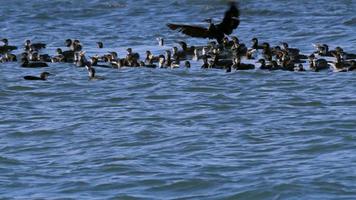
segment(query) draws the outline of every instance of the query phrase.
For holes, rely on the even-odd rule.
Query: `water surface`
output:
[[[356,124],[355,73],[301,73],[252,71],[227,74],[223,71],[213,70],[205,71],[200,69],[200,63],[193,63],[192,69],[167,70],[163,69],[97,69],[98,74],[106,78],[102,81],[88,81],[86,70],[66,64],[53,64],[46,70],[54,74],[45,82],[30,82],[23,80],[22,76],[39,74],[43,69],[21,69],[18,63],[0,64],[0,197],[13,199],[237,199],[356,199],[355,136]],[[169,30],[164,26],[168,22],[199,23],[208,16],[220,21],[226,6],[226,1],[209,0],[155,1],[43,0],[0,0],[0,23],[1,37],[8,37],[13,44],[20,45],[27,39],[49,43],[46,52],[53,54],[55,48],[64,46],[63,41],[68,38],[80,39],[89,55],[115,50],[123,57],[128,46],[141,53],[150,48],[156,53],[173,46],[176,40],[186,39],[189,44],[206,44],[205,40],[191,39]],[[312,43],[325,42],[332,47],[341,46],[347,51],[354,52],[356,18],[354,12],[356,5],[354,1],[347,0],[285,1],[250,0],[241,2],[241,26],[233,33],[249,45],[252,37],[275,44],[285,41],[307,53],[313,52]],[[160,36],[166,39],[166,47],[158,47],[155,38]],[[103,41],[106,48],[100,51],[95,48],[96,41]]]

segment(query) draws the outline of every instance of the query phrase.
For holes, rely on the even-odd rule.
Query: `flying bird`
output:
[[[174,24],[170,23],[166,25],[172,30],[177,30],[182,33],[189,36],[193,37],[202,38],[216,39],[220,45],[223,41],[225,35],[229,35],[239,26],[240,22],[240,13],[238,5],[234,2],[230,2],[230,8],[226,11],[223,19],[222,22],[216,25],[212,22],[212,19],[210,19],[204,20],[209,23],[209,27],[207,28],[199,26],[192,25]]]

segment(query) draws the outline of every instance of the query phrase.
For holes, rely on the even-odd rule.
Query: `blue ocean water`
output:
[[[54,74],[45,82],[30,82],[23,80],[22,76],[39,74],[43,69],[22,69],[19,63],[0,63],[0,199],[272,199],[356,199],[355,137],[356,123],[356,82],[355,73],[308,72],[304,73],[250,71],[227,74],[218,70],[200,70],[200,63],[193,63],[192,69],[97,69],[97,74],[106,78],[101,81],[89,81],[85,70],[68,64],[53,64],[46,70]],[[0,0],[0,38],[8,37],[11,44],[20,46],[27,39],[48,44],[47,53],[54,54],[55,48],[64,46],[64,39],[77,38],[83,43],[85,51],[90,55],[118,50],[119,56],[123,56],[128,46],[141,53],[148,49],[156,53],[172,47],[177,40],[185,40],[190,44],[206,44],[206,40],[192,39],[168,30],[164,24],[171,22],[204,24],[200,22],[209,16],[219,21],[226,8],[226,1],[210,0],[185,0],[175,1],[147,0],[135,1],[113,0],[109,1],[91,0]],[[353,0],[286,1],[248,0],[240,2],[242,25],[233,33],[249,46],[250,39],[256,37],[276,45],[285,41],[307,53],[313,52],[313,43],[328,43],[331,47],[342,46],[346,51],[355,52],[356,4]],[[156,37],[165,37],[165,47],[158,47]],[[104,41],[105,48],[99,51],[95,46],[96,41]]]

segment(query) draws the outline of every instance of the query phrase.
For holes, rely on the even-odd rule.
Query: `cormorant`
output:
[[[229,10],[226,11],[222,22],[216,25],[212,23],[212,19],[205,20],[210,24],[208,28],[206,28],[198,26],[190,25],[174,24],[170,23],[166,25],[172,30],[176,30],[192,37],[215,39],[216,39],[219,44],[222,44],[224,39],[225,35],[230,35],[233,31],[235,29],[239,26],[240,22],[240,12],[238,7],[235,2],[231,2]]]

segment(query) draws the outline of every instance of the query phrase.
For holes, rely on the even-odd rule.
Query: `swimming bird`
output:
[[[92,62],[89,62],[85,63],[85,66],[88,72],[89,81],[90,80],[104,80],[105,78],[98,76],[96,76],[96,72],[94,68],[91,63]]]
[[[48,67],[48,64],[44,62],[30,62],[28,58],[27,57],[24,57],[21,59],[21,63],[22,61],[21,67],[28,68],[39,68]]]
[[[330,68],[329,64],[328,64],[327,60],[323,59],[317,59],[314,54],[311,54],[309,57],[309,66],[311,70],[315,72],[319,72],[321,70],[325,70]]]
[[[75,52],[72,50],[63,51],[61,48],[57,48],[56,51],[57,55],[52,58],[52,62],[56,61],[59,62],[73,63],[74,62],[74,58]]]
[[[295,67],[294,62],[290,57],[288,53],[286,51],[284,52],[283,53],[281,60],[282,70],[287,71],[294,71]]]
[[[4,43],[2,44],[4,45],[0,46],[0,54],[5,54],[12,51],[18,49],[16,48],[18,47],[9,45],[9,43],[8,39],[5,38],[0,41]]]
[[[109,64],[111,64],[113,68],[121,68],[125,66],[125,59],[118,59],[115,61],[113,61]]]
[[[204,38],[215,39],[220,44],[222,44],[224,39],[225,35],[229,35],[239,26],[240,22],[240,12],[238,7],[235,2],[231,2],[229,10],[226,11],[223,19],[222,22],[216,25],[212,22],[212,19],[208,19],[205,21],[209,23],[209,27],[207,28],[199,26],[192,25],[174,24],[170,23],[166,25],[172,30],[177,30],[182,33],[192,37]]]
[[[283,70],[282,66],[281,66],[276,62],[278,61],[272,60],[271,62],[272,68],[270,69],[271,71],[278,70]]]
[[[79,40],[75,39],[76,40],[68,39],[66,40],[65,41],[65,46],[69,48],[71,50],[75,52],[78,52],[82,50],[82,46]]]
[[[352,67],[354,61],[348,61],[343,57],[345,56],[343,52],[334,55],[336,58],[336,62],[330,62],[329,60],[329,63],[332,68],[334,72],[345,72],[349,71],[350,67]]]
[[[234,44],[231,50],[233,51],[233,55],[236,57],[239,57],[248,56],[247,54],[249,53],[248,49],[245,44],[241,43],[242,44]]]
[[[147,50],[146,53],[145,64],[147,65],[152,64],[159,61],[159,57],[155,57],[151,52],[152,51]]]
[[[203,62],[203,65],[201,67],[202,69],[206,69],[209,68],[208,58],[205,54],[202,58]]]
[[[263,70],[268,70],[272,69],[272,65],[267,65],[265,59],[261,59],[256,62],[259,63],[260,63],[260,69]]]
[[[158,42],[159,46],[164,46],[164,39],[161,37],[157,37],[159,38],[156,38]]]
[[[88,64],[87,58],[85,56],[85,52],[81,51],[78,53],[78,57],[79,58],[75,59],[75,63],[74,64],[78,67],[85,67],[86,65],[87,62]]]
[[[97,43],[97,47],[101,49],[102,47],[103,49],[104,44],[103,46],[103,42],[97,42],[96,45]]]
[[[94,68],[92,67],[88,67],[87,71],[88,69],[88,75],[90,80],[95,78],[95,74],[96,72]]]
[[[141,56],[137,53],[134,53],[132,49],[133,48],[127,48],[127,54],[125,60],[125,66],[132,67],[138,67],[139,65],[138,61],[140,57]]]
[[[296,48],[290,48],[288,44],[289,43],[283,42],[282,45],[282,47],[280,47],[277,49],[282,51],[282,52],[287,54],[293,62],[298,63],[302,63],[306,62],[301,60],[305,59],[308,59],[308,56],[301,54],[300,55],[300,50]],[[277,50],[276,47],[275,50]]]
[[[251,64],[249,64],[241,63],[241,58],[239,57],[235,58],[233,60],[232,68],[234,68],[236,70],[251,70],[255,69],[255,65]]]
[[[189,61],[185,61],[184,66],[187,68],[191,68],[191,63]]]
[[[347,60],[356,59],[356,54],[350,53],[345,52],[341,47],[336,47],[335,50],[336,51],[331,53],[335,58],[338,55],[340,55],[343,60]]]
[[[107,65],[99,64],[98,61],[99,60],[98,57],[92,56],[94,57],[90,57],[90,61],[92,65],[92,66],[104,68],[113,68],[113,66],[111,65]]]
[[[25,50],[30,52],[35,51],[40,51],[42,49],[46,48],[46,44],[42,43],[32,43],[31,40],[26,40],[25,43]]]
[[[260,50],[264,49],[264,46],[263,45],[259,45],[259,42],[257,38],[254,38],[250,41],[252,41],[252,47],[251,48],[256,50]]]
[[[223,39],[223,41],[221,45],[220,46],[221,49],[230,49],[234,44],[235,43],[231,40],[229,40],[229,38],[225,36]]]
[[[268,43],[263,43],[263,52],[262,52],[264,59],[269,60],[267,61],[272,61],[273,53],[272,54],[272,49],[270,48],[270,44]]]
[[[258,50],[254,49],[248,49],[245,56],[246,56],[246,58],[250,60],[254,60],[256,56],[256,51]]]
[[[188,47],[187,43],[183,41],[179,41],[178,43],[181,47],[183,51],[186,55],[194,55],[194,51],[196,50],[195,46],[192,46]]]
[[[159,55],[159,59],[158,66],[160,68],[166,68],[165,63],[165,59],[164,55]]]
[[[187,59],[187,55],[185,51],[181,51],[177,49],[179,48],[174,46],[172,49],[172,56],[173,60],[183,60]]]
[[[294,71],[297,72],[302,72],[306,71],[303,66],[304,65],[300,64],[299,65],[294,67]]]
[[[313,46],[318,49],[317,50],[317,51],[313,53],[316,54],[320,56],[327,57],[333,57],[335,53],[336,55],[338,51],[332,50],[330,52],[329,47],[327,44],[316,44],[314,45]]]
[[[171,55],[171,51],[167,50],[165,52],[165,57],[164,61],[166,62],[163,63],[164,67],[171,67],[172,61]]]
[[[48,72],[42,72],[40,75],[40,77],[32,76],[24,76],[23,78],[26,80],[40,80],[44,81],[47,80],[48,76],[53,75]]]
[[[225,69],[233,64],[233,60],[229,59],[221,59],[220,60],[219,55],[213,55],[212,58],[213,59],[209,61],[209,68],[221,69]]]
[[[5,53],[4,56],[1,57],[0,62],[16,62],[17,60],[17,56],[14,54],[12,54],[8,52],[9,53]]]
[[[263,70],[268,70],[272,71],[277,70],[281,70],[282,68],[282,67],[278,65],[277,61],[273,60],[269,62],[271,63],[268,65],[267,65],[265,60],[264,59],[260,59],[257,63],[260,63],[261,64],[260,69]]]
[[[196,49],[195,48],[194,53],[192,60],[198,61],[199,60],[203,57],[201,55],[200,57],[199,51],[200,50]]]
[[[295,55],[299,55],[300,50],[296,48],[290,48],[288,44],[289,43],[283,42],[282,45],[282,49],[288,53],[289,54]]]

